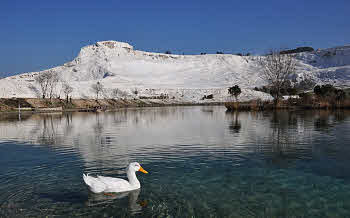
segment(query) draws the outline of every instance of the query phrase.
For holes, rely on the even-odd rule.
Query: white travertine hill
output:
[[[214,94],[214,101],[224,101],[227,97],[227,86],[238,85],[243,88],[240,100],[247,100],[256,98],[267,99],[271,98],[269,95],[251,90],[256,86],[264,85],[258,74],[257,57],[243,57],[229,54],[187,55],[178,55],[155,53],[134,50],[132,46],[127,43],[112,41],[104,41],[83,47],[75,59],[65,64],[45,71],[57,72],[61,81],[65,81],[74,87],[73,98],[95,98],[91,85],[100,82],[106,87],[102,97],[111,98],[112,90],[117,88],[125,92],[123,96],[136,97],[132,94],[133,90],[138,89],[138,95],[147,96],[166,94],[171,98],[187,102],[203,102],[199,99],[205,95]],[[306,77],[318,83],[331,82],[337,85],[348,85],[350,80],[350,46],[346,46],[329,49],[320,50],[313,52],[297,54],[298,66],[298,71],[295,77],[298,81]],[[39,72],[32,72],[5,78],[0,80],[0,97],[35,97],[40,95],[39,85],[34,81]],[[62,97],[61,84],[59,83],[55,92]]]

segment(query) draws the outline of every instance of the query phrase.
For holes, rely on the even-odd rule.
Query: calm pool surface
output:
[[[133,109],[125,109],[114,112],[96,113],[12,114],[0,114],[0,217],[134,217],[346,217],[350,217],[350,112],[345,111],[251,112],[227,113],[223,106],[203,107],[172,107]],[[138,161],[150,174],[138,174],[142,189],[133,192],[120,194],[113,196],[97,195],[89,192],[82,179],[82,172],[86,173],[125,178],[125,169],[129,162]]]

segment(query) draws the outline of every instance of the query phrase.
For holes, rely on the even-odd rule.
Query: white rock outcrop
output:
[[[130,44],[116,41],[103,41],[83,47],[75,59],[65,64],[45,71],[55,72],[59,75],[60,81],[69,83],[74,89],[72,94],[73,98],[94,98],[95,94],[91,88],[92,84],[99,82],[103,84],[105,88],[102,97],[111,98],[119,95],[125,97],[151,96],[165,94],[171,99],[193,102],[202,102],[201,98],[205,95],[214,94],[214,100],[203,100],[207,101],[223,101],[228,98],[227,87],[238,84],[243,90],[240,100],[247,100],[256,98],[271,99],[269,95],[251,90],[256,86],[260,86],[264,84],[260,78],[258,64],[255,56],[247,57],[227,54],[189,55],[179,55],[155,53],[134,50]],[[312,79],[317,83],[331,82],[340,86],[350,84],[350,46],[344,46],[330,49],[318,50],[313,52],[301,53],[297,55],[297,73],[294,77],[298,80],[306,78]],[[0,79],[0,97],[6,98],[17,97],[35,97],[41,94],[39,86],[35,81],[35,77],[41,72],[32,72]],[[55,91],[56,95],[63,96],[60,82]],[[136,89],[138,94],[134,94]]]

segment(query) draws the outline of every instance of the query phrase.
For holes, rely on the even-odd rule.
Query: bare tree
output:
[[[68,103],[69,94],[73,92],[73,87],[72,87],[66,82],[64,82],[62,86],[63,91],[66,97],[66,102]]]
[[[36,82],[40,84],[39,85],[41,90],[42,97],[45,98],[46,96],[47,91],[49,86],[49,80],[50,74],[47,72],[41,72],[35,79]]]
[[[92,85],[91,87],[94,92],[95,92],[96,96],[96,100],[98,100],[99,95],[103,90],[104,88],[102,83],[98,82],[97,83]]]
[[[49,89],[50,99],[52,99],[52,97],[53,97],[55,93],[54,92],[56,88],[57,84],[59,80],[59,76],[58,76],[57,72],[51,72],[51,75],[49,79]]]
[[[45,71],[40,73],[39,74],[35,79],[36,81],[40,86],[41,91],[42,95],[42,99],[43,97],[45,99],[49,94],[51,99],[55,87],[58,81],[58,76],[56,72],[49,71]]]
[[[117,88],[116,88],[112,90],[112,98],[118,98],[119,96],[120,94],[121,96],[121,90],[120,90]]]
[[[128,95],[129,94],[125,91],[120,90],[119,96],[120,94],[121,98],[126,99]]]
[[[272,91],[271,95],[275,98],[275,104],[281,96],[281,91],[284,83],[292,73],[295,73],[295,68],[296,62],[291,54],[281,54],[279,50],[275,50],[277,51],[272,51],[267,55],[258,59],[258,62],[260,66],[260,75],[263,80],[268,83]]]

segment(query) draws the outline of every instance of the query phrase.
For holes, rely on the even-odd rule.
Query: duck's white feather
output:
[[[89,186],[90,190],[95,193],[100,193],[107,189],[107,185],[105,183],[101,181],[97,178],[88,175],[83,174],[83,178],[85,183]]]
[[[133,190],[138,188],[136,187],[132,187],[130,183],[127,181],[123,179],[110,177],[98,176],[97,175],[98,180],[107,185],[105,192],[123,192]]]

